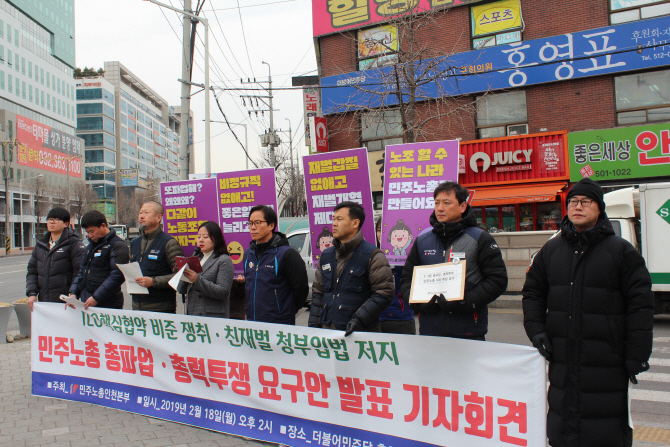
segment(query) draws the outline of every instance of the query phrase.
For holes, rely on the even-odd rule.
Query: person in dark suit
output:
[[[186,294],[185,311],[187,315],[223,318],[230,318],[230,294],[233,281],[234,269],[221,228],[216,222],[206,221],[199,226],[197,238],[197,244],[200,251],[198,255],[203,269],[202,273],[197,273],[190,269],[185,270],[184,275],[191,283],[181,280],[179,284],[179,293]]]

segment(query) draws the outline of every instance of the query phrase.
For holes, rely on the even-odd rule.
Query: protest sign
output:
[[[191,256],[197,244],[198,227],[201,223],[210,220],[219,223],[218,213],[215,205],[217,200],[216,179],[198,179],[191,180],[161,183],[160,187],[162,203],[165,209],[163,219],[164,231],[175,238],[183,249],[186,256]]]
[[[413,242],[423,230],[430,227],[429,218],[434,209],[433,191],[441,183],[447,181],[458,181],[459,144],[457,140],[395,145],[386,146],[385,158],[384,193],[381,248],[387,257],[391,265],[404,265],[408,253]]]
[[[546,444],[546,362],[533,347],[450,338],[357,332],[346,338],[338,331],[236,320],[108,309],[64,310],[61,304],[39,302],[34,305],[31,355],[32,395],[85,402],[241,436],[299,447],[315,446],[386,447],[465,445],[475,447],[520,445],[537,446]]]
[[[273,168],[258,169],[218,173],[216,177],[218,194],[217,205],[219,212],[219,220],[236,273],[243,273],[242,263],[244,251],[248,248],[251,238],[247,224],[251,208],[257,205],[269,205],[277,212],[277,204],[275,178],[275,172]]]
[[[303,166],[305,174],[305,187],[310,225],[310,233],[312,252],[312,261],[315,268],[323,250],[331,246],[333,241],[332,226],[333,210],[336,205],[342,202],[351,201],[361,204],[366,214],[366,218],[362,226],[363,236],[369,242],[375,244],[376,240],[374,228],[374,215],[368,165],[367,148],[354,149],[313,155],[303,157]]]

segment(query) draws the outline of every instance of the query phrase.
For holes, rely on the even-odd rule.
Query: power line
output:
[[[239,0],[237,0],[238,12],[238,13],[240,20],[245,47],[246,52],[250,66],[251,71],[254,78],[255,78],[255,74],[253,70],[253,67],[250,60],[249,50],[248,49],[244,27],[241,12],[239,5]]]
[[[220,8],[207,10],[205,11],[220,11],[231,10],[235,9],[248,8],[262,6],[278,4],[283,3],[294,2],[298,0],[281,0],[279,1],[271,2],[251,5],[239,6],[239,2],[237,7],[224,8]]]

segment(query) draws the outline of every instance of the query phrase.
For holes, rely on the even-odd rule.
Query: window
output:
[[[32,79],[32,62],[30,61],[28,61],[28,75],[29,79]]]
[[[84,140],[85,146],[86,147],[88,147],[103,146],[103,142],[104,142],[102,133],[97,133],[95,134],[89,134],[79,135],[77,136],[81,138]]]
[[[77,106],[77,114],[79,115],[98,114],[102,113],[103,108],[101,103],[78,103]]]
[[[107,134],[104,134],[104,146],[111,149],[116,149],[116,143],[115,145],[116,140],[114,137]]]
[[[44,97],[45,99],[44,92],[43,90],[41,93],[40,91],[41,97],[41,106],[43,107],[45,106],[45,102]]]
[[[5,57],[4,46],[2,45],[0,45],[0,64],[4,64],[5,62]]]
[[[22,57],[21,60],[21,71],[22,75],[25,75],[26,73],[26,62],[24,57]]]
[[[28,98],[29,96],[29,101],[32,102],[33,100],[33,89],[32,85],[29,85],[29,93]]]
[[[20,97],[20,80],[17,78],[15,78],[15,94]]]
[[[103,90],[103,99],[113,105],[114,105],[114,98],[113,94],[105,90]]]
[[[477,104],[477,126],[479,129],[480,138],[491,138],[528,133],[526,124],[527,120],[526,95],[525,91],[517,91],[506,93],[488,95],[480,98]]]
[[[40,80],[42,85],[44,85],[44,69],[40,69]]]
[[[121,100],[120,101],[120,109],[123,114],[127,113],[127,103],[125,101]]]
[[[369,151],[377,151],[382,150],[389,144],[403,144],[403,135],[399,110],[387,110],[385,111],[375,111],[364,114],[361,118],[362,137],[363,145],[367,147]]]
[[[18,30],[15,29],[14,32],[14,43],[17,48],[19,47],[19,37]]]
[[[103,113],[107,116],[111,118],[114,118],[114,108],[107,105],[108,104],[103,104]]]
[[[15,67],[15,71],[18,72],[20,71],[19,55],[15,53],[15,59],[14,57]]]
[[[95,89],[77,89],[76,100],[85,100],[102,99],[102,88],[97,88]]]
[[[112,134],[115,134],[115,122],[112,120],[104,116],[103,121],[103,129]]]
[[[610,22],[612,25],[656,17],[670,14],[670,1],[666,0],[610,0]]]
[[[21,92],[22,93],[21,97],[24,99],[26,99],[26,86],[25,81],[22,81]]]
[[[124,140],[128,140],[128,135],[127,128],[125,127],[121,127],[121,138]]]
[[[0,89],[3,90],[5,89],[5,76],[4,71],[0,71]]]
[[[121,121],[121,125],[127,127],[128,125],[128,120],[126,116],[126,115],[121,114],[120,121]]]
[[[617,121],[619,125],[641,124],[649,122],[664,121],[670,120],[670,70],[645,73],[615,77],[615,84],[617,115]]]
[[[12,30],[10,25],[8,23],[7,28],[7,39],[8,43],[11,43],[12,41]]]
[[[46,73],[46,84],[47,88],[50,88],[50,75],[48,71]],[[76,98],[79,99],[79,97]]]

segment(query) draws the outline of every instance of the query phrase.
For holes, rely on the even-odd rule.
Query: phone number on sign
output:
[[[595,171],[594,177],[598,177],[621,176],[630,176],[631,174],[631,169],[615,169],[611,170],[603,170]]]

